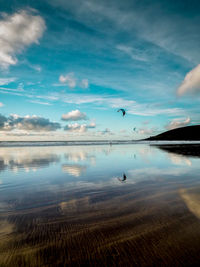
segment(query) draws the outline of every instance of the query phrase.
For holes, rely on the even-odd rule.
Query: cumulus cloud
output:
[[[0,130],[3,131],[21,130],[32,131],[54,131],[60,128],[61,128],[60,124],[55,122],[52,122],[48,119],[41,117],[33,115],[33,116],[28,115],[24,117],[19,116],[16,114],[12,114],[8,117],[6,117],[0,114]]]
[[[6,123],[8,119],[4,116],[0,114],[0,130],[4,127],[5,121]]]
[[[182,83],[179,87],[177,91],[177,94],[180,96],[184,95],[186,93],[200,91],[200,64],[193,69],[189,72],[187,73]]]
[[[69,72],[71,73],[68,73],[64,75],[60,75],[59,80],[60,84],[54,84],[57,86],[62,85],[66,85],[72,89],[76,87],[76,86],[80,86],[80,87],[85,89],[89,87],[89,83],[88,79],[83,79],[81,80],[75,77],[75,74],[73,72]]]
[[[67,113],[62,115],[62,120],[67,121],[74,121],[87,120],[87,117],[85,113],[81,112],[78,110],[73,110]]]
[[[59,79],[60,83],[68,85],[70,88],[75,88],[76,86],[76,79],[74,75],[74,73],[69,73],[65,75],[60,75]]]
[[[96,124],[93,122],[89,124],[80,124],[76,123],[72,124],[69,124],[65,126],[64,130],[72,132],[84,133],[85,132],[89,129],[91,129],[96,128]]]
[[[184,120],[185,119],[175,119],[173,120],[167,125],[164,127],[168,130],[171,130],[177,128],[186,126],[190,124],[191,120],[191,118],[189,117]]]
[[[16,65],[17,61],[16,54],[21,52],[24,48],[34,43],[38,44],[38,41],[42,35],[46,27],[45,22],[41,16],[34,14],[33,11],[22,10],[18,12],[11,15],[3,13],[3,18],[0,22],[0,48],[1,46],[0,55],[0,68],[7,69],[11,65]]]

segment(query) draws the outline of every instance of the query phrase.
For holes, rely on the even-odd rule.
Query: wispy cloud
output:
[[[33,13],[35,12],[24,10],[18,12],[11,15],[3,13],[3,18],[0,22],[0,45],[1,49],[0,54],[0,67],[6,69],[11,65],[16,65],[17,61],[16,54],[20,53],[24,48],[34,43],[38,43],[38,41],[41,37],[46,27],[44,19],[40,16]]]
[[[129,114],[141,116],[154,116],[162,114],[172,116],[184,116],[186,111],[180,107],[173,107],[169,108],[165,107],[160,107],[162,103],[151,103],[153,104],[145,103],[138,103],[137,101],[133,100],[126,99],[121,97],[117,97],[116,95],[107,95],[101,96],[103,95],[89,94],[81,94],[77,93],[77,94],[68,93],[68,94],[64,93],[60,94],[61,93],[55,93],[48,95],[37,95],[24,92],[23,94],[17,89],[8,88],[0,87],[0,93],[5,93],[22,96],[25,96],[29,98],[35,98],[53,101],[59,101],[70,104],[82,105],[83,104],[92,104],[97,106],[97,109],[100,104],[102,109],[102,106],[114,108],[118,109],[119,108],[125,108],[127,113]]]
[[[144,51],[138,50],[140,49],[133,48],[129,46],[123,45],[117,45],[116,47],[117,49],[131,57],[134,60],[141,61],[145,62],[148,61],[148,57],[145,55]]]
[[[7,85],[15,81],[17,79],[15,77],[11,77],[9,78],[0,78],[0,86]]]
[[[52,103],[39,101],[35,100],[31,100],[28,102],[41,105],[52,105]]]
[[[31,68],[37,71],[37,72],[41,72],[42,71],[42,67],[39,65],[34,65],[29,63],[28,65],[31,67],[29,68]]]
[[[80,85],[81,87],[86,89],[87,88],[89,87],[89,83],[88,79],[82,79],[80,83]]]
[[[104,105],[109,106],[113,108],[125,108],[127,112],[127,113],[140,116],[153,116],[161,114],[174,115],[183,115],[185,111],[181,108],[176,107],[172,108],[164,108],[156,107],[155,103],[151,104],[139,103],[133,100],[129,100],[119,97],[111,96],[89,95],[83,94],[85,95],[75,94],[67,94],[66,96],[62,94],[62,101],[66,103],[82,104],[91,103],[98,105]]]
[[[157,106],[155,102],[151,104],[147,103],[137,103],[139,102],[133,100],[129,100],[124,98],[111,95],[107,95],[101,96],[103,95],[83,94],[59,94],[55,93],[52,97],[55,97],[55,99],[63,102],[66,103],[79,105],[84,104],[92,104],[98,106],[98,105],[105,106],[118,109],[119,108],[125,108],[127,113],[129,114],[141,116],[154,116],[162,114],[173,116],[185,115],[185,110],[179,107],[172,107],[170,108],[160,107],[161,105],[159,102]],[[46,96],[41,96],[41,98],[46,98]]]
[[[189,117],[185,119],[179,119],[181,118],[175,119],[174,119],[167,125],[164,127],[168,130],[171,130],[177,128],[186,126],[190,124],[191,122],[191,118]]]

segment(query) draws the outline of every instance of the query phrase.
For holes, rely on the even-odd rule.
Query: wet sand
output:
[[[0,267],[7,267],[80,266],[198,266],[200,259],[200,209],[199,154],[199,146],[168,146],[158,147],[141,146],[125,147],[96,147],[96,153],[93,147],[63,148],[24,148],[20,150],[11,148],[1,150],[0,209]],[[127,179],[122,181],[122,173],[126,173]],[[123,164],[117,169],[119,163],[124,160]],[[113,167],[113,161],[118,163]],[[126,168],[123,167],[127,160]]]
[[[31,196],[27,199],[21,199],[20,203],[11,203],[6,212],[1,213],[0,250],[0,266],[101,266],[190,266],[199,263],[200,241],[200,219],[189,209],[184,197],[185,192],[181,188],[181,184],[168,183],[161,181],[144,182],[134,186],[123,185],[127,190],[113,188],[106,192],[100,191],[95,194],[89,194],[89,192],[77,192],[74,197],[67,195],[65,191],[54,194]],[[34,204],[34,208],[31,207],[32,202],[37,196],[38,207]]]

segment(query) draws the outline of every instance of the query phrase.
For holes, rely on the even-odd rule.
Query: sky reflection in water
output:
[[[23,193],[24,190],[32,193],[35,191],[59,190],[64,188],[68,191],[82,188],[92,190],[101,189],[105,190],[109,187],[123,186],[120,181],[125,173],[127,178],[124,184],[136,184],[145,181],[152,181],[168,179],[191,179],[191,175],[198,183],[198,174],[200,169],[199,158],[192,157],[170,152],[153,146],[145,145],[119,145],[117,146],[90,146],[50,147],[5,147],[0,149],[0,179],[1,201],[3,196],[9,196],[9,194],[14,194]]]
[[[99,145],[91,146],[27,147],[5,147],[0,149],[0,236],[2,241],[0,245],[0,265],[7,266],[31,266],[34,258],[34,266],[48,266],[50,260],[56,267],[67,258],[67,266],[71,266],[71,263],[76,262],[78,266],[89,261],[94,262],[97,258],[101,266],[107,266],[108,260],[116,261],[114,252],[118,251],[120,266],[130,266],[134,259],[135,266],[143,266],[144,256],[147,266],[155,266],[155,255],[157,255],[159,264],[161,259],[169,266],[191,262],[196,264],[199,260],[200,224],[200,181],[199,174],[200,168],[199,147],[189,147],[172,146],[158,147],[146,145]],[[131,257],[136,253],[137,257]]]

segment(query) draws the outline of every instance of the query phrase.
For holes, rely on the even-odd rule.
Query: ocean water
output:
[[[196,144],[164,144],[151,145],[143,143],[131,144],[94,144],[76,143],[65,145],[51,146],[39,144],[11,145],[4,144],[0,149],[0,266],[129,266],[154,266],[155,264],[163,266],[188,266],[187,264],[196,264],[199,260],[200,224],[200,146]]]

